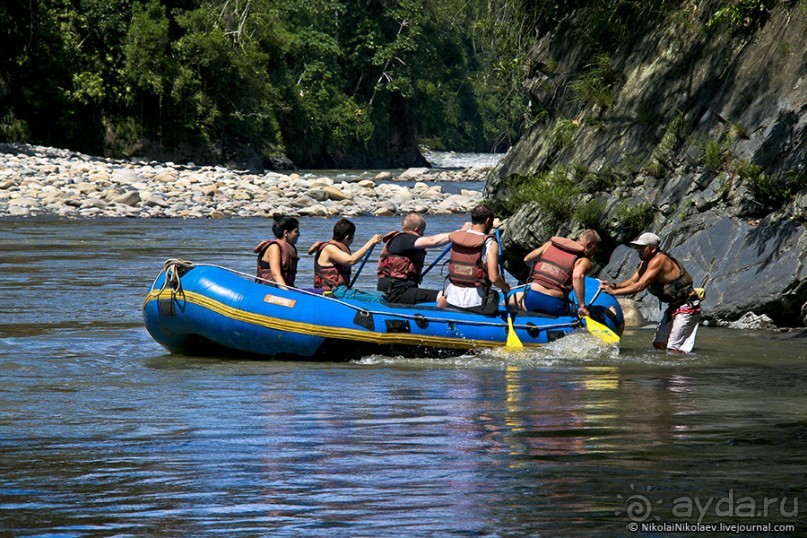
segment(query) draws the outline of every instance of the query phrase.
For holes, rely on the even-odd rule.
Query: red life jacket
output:
[[[576,262],[579,258],[584,257],[585,249],[575,241],[562,237],[552,237],[549,245],[534,264],[529,281],[538,283],[549,289],[556,289],[567,295],[571,290],[573,271]]]
[[[489,287],[490,283],[486,267],[482,260],[482,251],[487,240],[493,236],[476,234],[465,231],[455,231],[450,234],[449,238],[452,244],[448,268],[449,273],[448,278],[451,283],[459,287]]]
[[[257,276],[262,284],[273,280],[269,263],[263,260],[264,255],[269,246],[276,243],[280,248],[281,260],[280,272],[286,284],[293,287],[296,276],[299,257],[295,246],[285,241],[276,240],[265,240],[258,244],[253,251],[257,253]]]
[[[410,231],[393,231],[383,237],[384,246],[379,258],[377,273],[378,278],[388,277],[389,279],[410,281],[419,284],[421,279],[420,275],[422,271],[426,255],[425,249],[415,249],[410,255],[394,254],[388,253],[388,247],[395,238],[403,234],[409,234],[420,237],[417,233]]]
[[[332,244],[347,254],[351,253],[350,249],[340,241],[330,240],[325,242],[321,242],[316,248],[314,263],[314,287],[329,290],[341,286],[348,286],[350,279],[351,269],[351,265],[335,264],[331,267],[321,267],[319,263],[319,258],[323,249],[327,246]]]

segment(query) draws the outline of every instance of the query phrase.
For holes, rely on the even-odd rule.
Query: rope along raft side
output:
[[[253,276],[216,265],[198,264],[182,260],[168,260],[146,295],[143,312],[146,328],[155,340],[172,352],[195,354],[201,350],[263,356],[310,357],[341,359],[358,354],[392,352],[398,354],[430,348],[449,350],[463,350],[504,346],[508,335],[507,313],[503,307],[492,317],[451,309],[438,309],[434,304],[400,305],[360,300],[360,293],[351,298],[338,298],[330,294],[260,282]],[[515,316],[513,327],[525,347],[540,346],[577,330],[581,322],[572,315],[557,317],[523,313]],[[615,331],[621,332],[622,316],[618,303],[610,295],[602,294],[595,306],[608,313],[604,321]]]

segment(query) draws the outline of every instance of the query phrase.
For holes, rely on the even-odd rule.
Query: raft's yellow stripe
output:
[[[186,291],[179,296],[169,290],[164,290],[160,293],[152,292],[145,299],[144,306],[151,301],[161,299],[172,299],[189,302],[231,319],[263,327],[300,334],[344,340],[354,340],[379,344],[391,344],[414,345],[468,349],[478,347],[500,347],[504,345],[503,341],[495,341],[449,338],[401,333],[384,333],[340,327],[330,327],[292,321],[250,312],[231,307],[208,297],[194,292]]]

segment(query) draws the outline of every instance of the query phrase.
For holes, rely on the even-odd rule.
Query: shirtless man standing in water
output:
[[[644,232],[630,245],[638,251],[641,261],[639,268],[633,275],[624,281],[616,284],[603,281],[600,289],[612,295],[633,295],[646,289],[663,303],[667,303],[668,307],[659,323],[653,342],[654,348],[679,353],[689,353],[693,349],[701,313],[700,301],[693,287],[692,278],[680,262],[660,249],[660,238],[652,233]]]

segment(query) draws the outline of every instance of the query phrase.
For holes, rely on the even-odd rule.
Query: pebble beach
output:
[[[457,170],[438,170],[415,168],[396,173],[385,170],[374,174],[358,173],[352,178],[340,173],[338,179],[319,174],[268,171],[260,173],[230,169],[222,166],[129,161],[92,156],[67,150],[37,146],[0,144],[0,217],[52,216],[62,218],[198,218],[271,217],[278,214],[321,217],[366,215],[387,216],[413,212],[436,215],[468,212],[482,200],[481,184],[478,190],[461,189],[459,193],[444,192],[439,182],[483,182],[490,167],[480,167]]]

